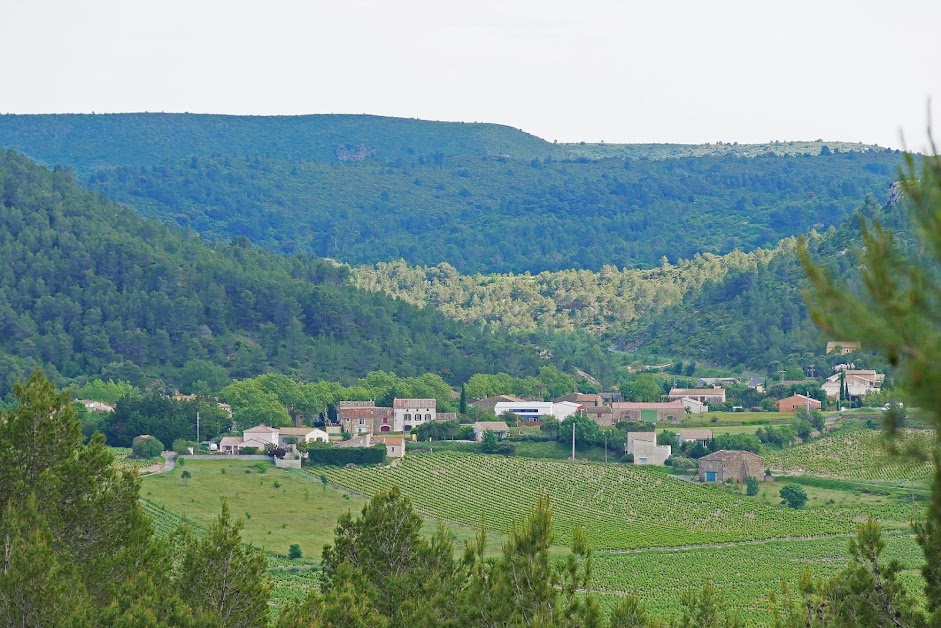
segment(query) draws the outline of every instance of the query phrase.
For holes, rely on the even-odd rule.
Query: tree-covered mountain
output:
[[[706,157],[655,161],[522,161],[490,157],[420,158],[354,163],[296,162],[262,158],[194,158],[185,161],[102,171],[90,176],[89,185],[144,212],[206,235],[227,240],[240,235],[271,251],[312,253],[352,264],[373,264],[400,258],[417,265],[448,263],[464,273],[540,272],[544,270],[583,269],[598,270],[605,265],[649,267],[707,252],[719,254],[775,244],[781,238],[839,222],[868,192],[885,198],[900,157],[893,152],[831,154],[827,156]]]
[[[0,146],[16,149],[41,162],[50,165],[69,165],[83,176],[98,169],[128,165],[150,165],[162,162],[217,155],[233,157],[266,156],[274,159],[304,161],[389,160],[404,158],[463,155],[470,156],[503,155],[526,160],[564,154],[557,146],[517,129],[499,124],[442,122],[364,115],[245,116],[205,114],[128,113],[124,114],[74,114],[0,115]]]
[[[867,193],[883,198],[900,159],[895,151],[847,143],[796,142],[761,145],[555,145],[510,127],[488,124],[441,123],[370,116],[331,115],[266,117],[175,114],[113,114],[105,115],[0,115],[0,145],[16,148],[45,163],[70,165],[93,187],[147,214],[225,241],[241,235],[274,252],[314,254],[357,265],[404,259],[412,265],[450,264],[463,273],[500,273],[573,269],[600,270],[606,263],[620,267],[656,267],[664,256],[671,262],[701,253],[720,253],[773,245],[782,238],[838,223]]]
[[[0,287],[0,393],[39,364],[59,383],[96,375],[144,385],[158,378],[171,387],[212,380],[218,388],[229,377],[249,377],[272,369],[310,379],[325,378],[349,381],[381,368],[407,377],[435,371],[455,384],[478,372],[533,374],[545,363],[524,338],[495,334],[448,320],[442,314],[350,286],[346,269],[306,256],[279,256],[256,249],[244,237],[231,244],[210,244],[153,220],[142,219],[134,211],[79,187],[69,169],[46,170],[14,151],[0,151]]]

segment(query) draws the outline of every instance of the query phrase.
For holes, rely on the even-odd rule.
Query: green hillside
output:
[[[581,525],[594,549],[680,546],[684,545],[848,533],[854,529],[853,519],[868,508],[863,504],[845,510],[837,507],[800,511],[775,506],[689,482],[649,469],[610,464],[582,463],[454,453],[412,454],[393,467],[317,468],[312,472],[326,475],[332,483],[368,495],[396,484],[411,497],[417,508],[428,515],[467,526],[482,525],[505,534],[514,521],[520,521],[542,491],[548,495],[554,507],[554,528],[559,544],[569,544],[573,527]],[[866,514],[894,517],[894,510],[875,508]]]
[[[147,165],[193,157],[265,155],[275,159],[338,162],[344,160],[384,160],[440,155],[505,155],[525,160],[562,155],[557,147],[522,131],[498,124],[439,122],[361,115],[245,116],[194,114],[129,113],[125,114],[97,114],[0,115],[0,146],[16,149],[47,165],[66,164],[83,175],[98,169],[126,165]]]
[[[434,308],[459,321],[481,321],[516,332],[587,332],[620,349],[641,350],[643,355],[689,358],[712,364],[764,369],[769,363],[789,357],[821,353],[827,341],[809,319],[801,291],[808,286],[796,253],[796,238],[786,238],[772,248],[722,255],[705,254],[647,270],[604,266],[600,271],[568,270],[530,274],[461,274],[451,265],[411,266],[403,260],[351,268],[351,278],[358,287],[387,294],[420,306]],[[895,206],[883,207],[870,198],[836,227],[821,233],[812,233],[807,245],[815,259],[823,260],[836,276],[849,276],[856,260],[860,216],[880,221],[905,239],[907,231],[905,212]]]
[[[0,335],[0,396],[14,380],[41,364],[58,383],[97,375],[143,385],[157,379],[170,386],[179,385],[182,370],[198,370],[208,378],[247,377],[274,369],[308,379],[326,378],[350,381],[378,368],[407,376],[437,371],[454,383],[478,372],[534,373],[544,362],[524,340],[477,330],[446,319],[444,315],[351,287],[345,270],[315,258],[278,256],[255,249],[243,237],[232,245],[210,244],[157,222],[144,220],[133,211],[79,187],[68,169],[46,170],[13,151],[0,152]]]
[[[773,245],[781,238],[837,223],[869,193],[884,200],[900,157],[893,152],[836,154],[825,157],[709,157],[653,161],[526,161],[487,157],[425,157],[352,163],[300,162],[263,158],[204,158],[97,172],[89,178],[89,185],[147,214],[225,241],[240,235],[271,251],[312,253],[356,265],[404,259],[411,264],[432,265],[447,262],[463,273],[540,272],[546,270],[582,269],[599,270],[607,264],[623,267],[650,267],[707,252],[718,254]]]

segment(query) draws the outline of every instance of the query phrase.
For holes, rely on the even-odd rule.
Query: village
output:
[[[368,400],[340,400],[335,405],[335,418],[323,421],[319,427],[297,421],[291,426],[270,426],[262,423],[236,431],[234,422],[230,433],[186,448],[182,455],[226,456],[230,459],[272,459],[277,467],[299,468],[304,464],[357,464],[400,461],[409,450],[421,454],[437,438],[452,444],[475,445],[486,453],[512,453],[513,445],[492,445],[503,441],[525,439],[552,432],[560,444],[568,444],[569,435],[558,430],[563,424],[571,426],[571,459],[578,458],[575,423],[587,421],[615,436],[605,444],[605,460],[611,450],[611,459],[639,466],[675,466],[674,472],[686,473],[693,480],[713,483],[744,483],[750,478],[762,481],[771,473],[756,449],[717,449],[714,430],[701,425],[711,408],[729,409],[726,386],[745,385],[763,394],[766,386],[794,383],[748,378],[747,382],[729,378],[699,378],[699,387],[673,387],[658,401],[625,401],[622,391],[590,393],[574,392],[549,400],[498,395],[468,401],[466,412],[440,411],[436,398],[394,398],[388,406]],[[844,399],[859,398],[880,390],[886,377],[874,370],[856,369],[854,364],[838,364],[822,383],[816,382],[831,407]],[[824,407],[822,400],[798,392],[774,401],[774,412],[808,419]],[[829,343],[827,350],[839,356],[860,349],[856,343]],[[95,400],[77,400],[90,412],[111,412],[114,408]],[[196,396],[175,394],[175,401],[194,401]],[[215,402],[232,419],[229,404]],[[820,435],[825,429],[823,421],[814,433]],[[149,437],[141,434],[135,440]]]

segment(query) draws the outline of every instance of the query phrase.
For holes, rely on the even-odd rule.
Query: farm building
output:
[[[805,395],[796,394],[789,397],[776,401],[775,404],[779,412],[794,412],[800,409],[816,410],[820,410],[822,406],[821,402]]]
[[[510,431],[508,425],[502,421],[496,421],[494,422],[477,422],[473,424],[474,440],[478,442],[482,440],[484,433],[488,431],[492,431],[498,439],[502,440],[508,438]]]
[[[520,401],[516,402],[499,402],[495,404],[494,413],[498,416],[508,411],[513,413],[521,420],[529,422],[540,422],[546,417],[550,417],[554,416],[554,404],[551,402],[533,401]]]
[[[713,434],[712,430],[703,428],[686,428],[677,432],[677,437],[681,444],[683,443],[696,441],[705,446],[709,440],[713,439]]]
[[[684,398],[690,398],[703,403],[725,403],[726,399],[726,392],[724,388],[717,387],[711,388],[673,388],[668,395],[670,401],[678,401]]]
[[[639,465],[664,465],[666,459],[670,457],[672,448],[668,445],[658,445],[656,441],[656,432],[628,432],[626,441],[625,452],[634,456],[634,464]]]
[[[384,444],[386,448],[386,456],[392,458],[403,458],[405,455],[405,437],[377,436],[367,433],[362,435],[354,437],[346,441],[335,442],[332,446],[345,448],[350,447],[369,447],[379,444]]]
[[[674,402],[620,402],[612,404],[613,420],[614,424],[621,421],[666,422],[677,423],[685,417],[685,408],[680,401]]]
[[[765,479],[764,471],[765,467],[764,458],[756,454],[744,451],[720,450],[699,458],[699,479],[703,482],[725,482],[729,479],[739,482],[743,482],[749,477],[753,477],[761,481]]]
[[[280,447],[286,447],[293,443],[306,442],[306,443],[318,441],[325,443],[329,443],[329,436],[326,431],[310,427],[286,427],[282,428],[278,428],[278,439]]]

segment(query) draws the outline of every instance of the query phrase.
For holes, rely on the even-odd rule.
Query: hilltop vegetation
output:
[[[600,270],[604,265],[650,267],[703,253],[721,253],[776,244],[781,238],[839,222],[868,193],[885,198],[899,158],[894,152],[836,154],[824,157],[710,157],[652,161],[566,161],[434,156],[354,163],[299,162],[267,158],[202,158],[100,171],[89,177],[89,185],[113,198],[137,207],[141,212],[224,241],[240,235],[271,251],[313,253],[356,265],[403,259],[410,264],[433,265],[445,262],[465,273],[515,273],[570,269]]]
[[[882,151],[881,146],[858,143],[816,140],[812,141],[776,141],[759,144],[746,144],[718,142],[713,144],[688,144],[650,143],[628,144],[606,143],[576,143],[560,145],[567,156],[574,157],[585,157],[593,159],[615,158],[622,159],[672,159],[690,157],[715,157],[729,155],[739,157],[752,157],[774,155],[825,155],[836,152],[859,152]]]
[[[563,151],[548,142],[519,130],[498,124],[437,122],[366,115],[245,116],[196,114],[128,113],[124,114],[98,114],[0,115],[0,146],[16,149],[47,165],[68,165],[84,176],[97,169],[129,165],[148,165],[197,157],[220,155],[239,157],[266,155],[275,159],[337,162],[341,160],[414,158],[420,155],[508,155],[518,159],[561,157]]]
[[[0,303],[0,394],[4,394],[15,379],[42,364],[57,382],[96,376],[141,386],[159,380],[172,387],[189,381],[226,382],[228,377],[249,377],[270,370],[289,372],[301,378],[349,381],[377,368],[412,377],[427,372],[441,373],[455,384],[478,372],[504,371],[520,375],[534,373],[545,363],[525,341],[455,323],[438,313],[351,287],[345,270],[314,258],[275,256],[252,247],[244,238],[231,245],[211,244],[153,221],[143,220],[132,211],[79,187],[65,169],[47,170],[8,150],[0,154]]]
[[[584,155],[593,145],[554,145],[510,127],[482,124],[440,123],[369,116],[300,116],[266,117],[171,114],[0,116],[0,145],[16,147],[44,163],[72,165],[92,186],[146,214],[225,241],[244,235],[257,245],[277,252],[315,254],[357,265],[402,260],[414,265],[450,264],[463,273],[498,273],[658,266],[663,258],[673,262],[701,253],[720,253],[773,245],[781,238],[836,223],[868,193],[883,199],[900,160],[896,151],[846,144],[795,143],[746,146],[677,147],[669,144],[668,160],[649,145],[605,149],[596,161]]]

